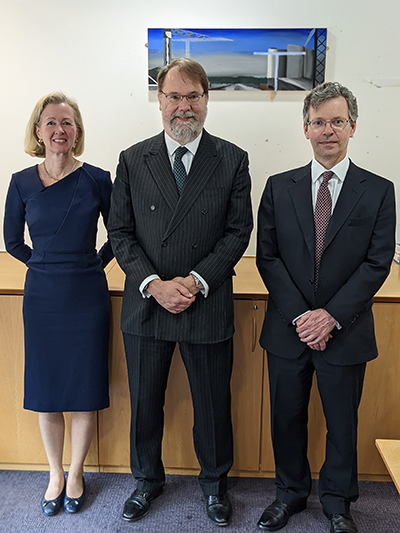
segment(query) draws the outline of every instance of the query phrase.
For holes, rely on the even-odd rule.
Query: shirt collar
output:
[[[331,169],[327,169],[324,167],[317,161],[313,158],[311,166],[311,170],[312,182],[314,183],[318,180],[322,173],[328,170],[332,171],[338,179],[339,181],[343,182],[346,176],[350,163],[348,156],[347,156],[333,167]]]
[[[173,139],[164,131],[164,135],[168,153],[171,158],[177,148],[181,146],[178,142]],[[201,140],[203,132],[203,129],[196,139],[184,145],[193,156],[195,155]]]

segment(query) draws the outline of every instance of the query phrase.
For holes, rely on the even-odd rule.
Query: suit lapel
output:
[[[198,149],[192,163],[190,171],[182,193],[180,197],[164,238],[167,238],[183,220],[201,193],[213,174],[222,157],[217,153],[216,148],[211,136],[204,130]]]
[[[305,239],[309,252],[312,257],[314,256],[315,243],[314,242],[314,225],[312,199],[311,188],[311,164],[308,165],[299,169],[292,177],[293,184],[289,189],[289,194],[291,195],[296,214]]]
[[[365,187],[362,183],[365,179],[364,175],[357,166],[350,162],[349,168],[327,230],[323,252],[332,241],[337,233],[351,214],[361,197],[365,191]],[[314,222],[313,215],[311,188],[311,164],[298,170],[292,178],[293,184],[289,189],[298,219],[304,235],[305,241],[311,255],[314,256],[315,250]]]
[[[164,132],[162,132],[153,138],[152,143],[147,153],[144,154],[144,157],[151,174],[159,189],[160,193],[167,203],[172,212],[175,210],[179,199],[179,195],[177,189],[175,179],[172,170],[164,139]]]
[[[350,161],[350,165],[329,224],[324,244],[324,251],[331,242],[350,215],[365,191],[365,187],[362,182],[365,181],[365,177],[361,170]]]

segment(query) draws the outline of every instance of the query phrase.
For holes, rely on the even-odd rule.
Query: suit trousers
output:
[[[325,511],[330,514],[349,512],[350,504],[358,499],[357,460],[357,441],[358,409],[362,392],[366,363],[345,366],[333,365],[324,360],[322,352],[307,348],[298,359],[287,359],[268,352],[268,363],[270,387],[271,421],[271,429],[276,471],[276,487],[277,499],[291,505],[299,504],[305,502],[311,490],[311,474],[307,456],[308,438],[308,408],[313,376],[315,371],[327,428],[325,460],[319,474],[319,497]]]
[[[230,383],[233,359],[233,342],[231,338],[225,341],[213,344],[201,344],[179,343],[180,352],[187,373],[191,391],[194,415],[193,438],[195,450],[201,469],[198,479],[204,495],[223,495],[227,489],[227,475],[233,463],[233,441],[231,417],[231,402]],[[174,350],[177,343],[123,333],[128,372],[131,402],[131,469],[140,490],[151,491],[163,486],[165,482],[165,474],[161,454],[164,420],[164,403],[169,371]]]

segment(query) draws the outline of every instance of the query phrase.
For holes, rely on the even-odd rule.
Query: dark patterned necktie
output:
[[[328,183],[333,174],[331,171],[323,172],[323,180],[318,191],[314,214],[315,238],[315,279],[314,288],[317,289],[318,283],[320,262],[326,234],[332,211],[332,198],[328,187]]]
[[[181,159],[188,150],[185,146],[179,146],[175,152],[175,155],[173,167],[173,171],[177,186],[179,194],[181,194],[187,176],[185,167]]]

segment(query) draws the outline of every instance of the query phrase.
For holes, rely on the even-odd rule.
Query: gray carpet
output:
[[[137,523],[129,523],[122,520],[121,515],[123,504],[134,488],[133,476],[125,474],[86,473],[85,477],[87,490],[87,500],[81,512],[75,515],[69,515],[63,511],[53,517],[45,517],[40,510],[40,501],[47,484],[48,473],[27,471],[0,471],[0,533],[122,533],[126,532],[155,533],[215,533],[221,529],[213,525],[207,517],[203,498],[195,476],[167,476],[167,483],[163,494],[153,502],[149,515]],[[360,498],[351,508],[360,533],[400,533],[400,497],[392,483],[360,482]],[[229,491],[234,511],[231,525],[221,530],[231,533],[260,532],[256,524],[265,507],[274,499],[274,483],[272,479],[240,478],[229,478]],[[314,483],[307,510],[291,518],[283,533],[329,533],[329,522],[322,513],[318,499],[317,482]]]

